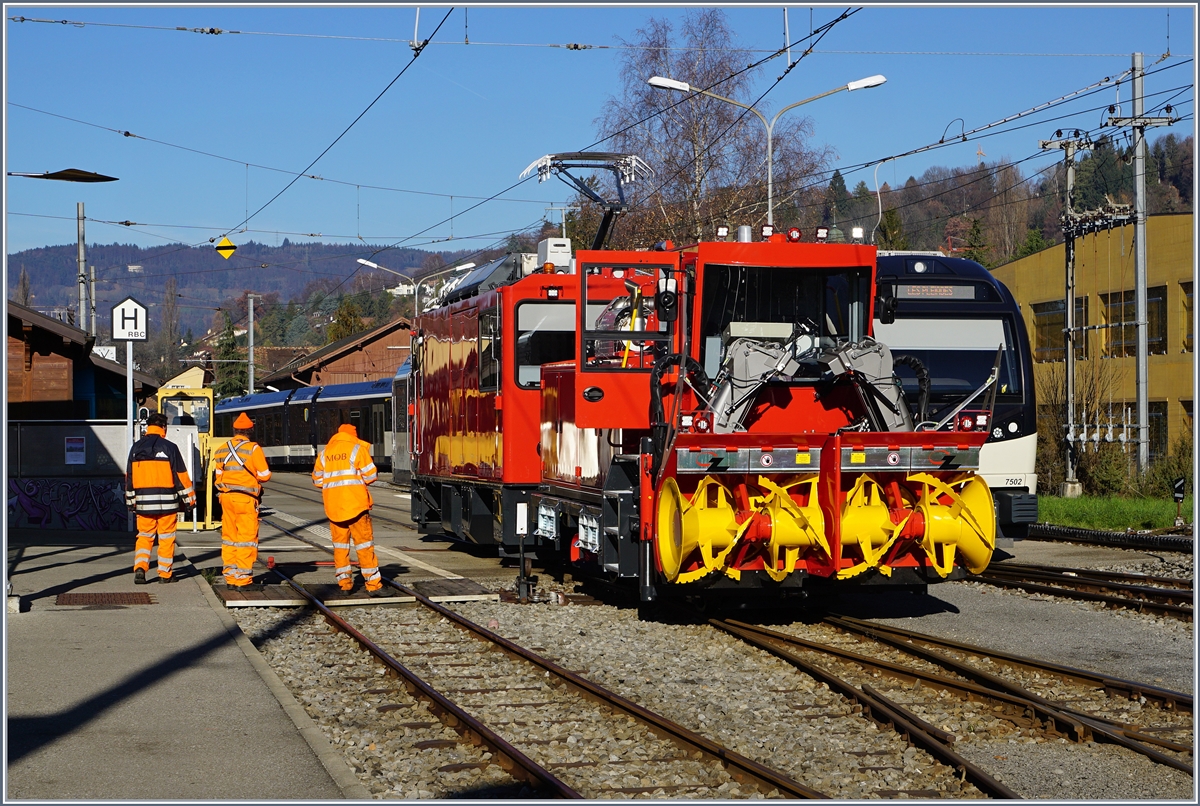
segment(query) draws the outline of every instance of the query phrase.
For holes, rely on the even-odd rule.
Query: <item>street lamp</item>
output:
[[[387,268],[365,259],[359,258],[356,262],[369,268],[385,271],[402,277],[407,282],[407,288],[399,292],[406,295],[415,293],[415,282],[409,277],[400,272]]]
[[[648,84],[655,88],[685,92],[693,92],[735,105],[753,113],[763,122],[767,133],[768,201],[768,212],[767,225],[773,227],[773,161],[772,138],[774,125],[785,112],[797,107],[844,90],[851,91],[879,86],[886,82],[884,75],[875,75],[839,86],[833,89],[789,105],[780,110],[769,123],[757,109],[740,102],[705,90],[693,87],[688,83],[660,76],[654,76],[648,79]]]
[[[87,294],[87,279],[85,250],[84,203],[77,202],[77,226],[78,302],[80,330],[88,331],[85,306],[88,295],[92,297],[93,306],[91,332],[94,337],[97,333],[94,310],[94,287],[91,294]],[[118,178],[73,168],[51,172],[45,172],[40,174],[20,172],[6,172],[10,176],[82,183],[92,183],[118,181]]]

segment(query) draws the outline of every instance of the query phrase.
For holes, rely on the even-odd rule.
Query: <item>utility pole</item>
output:
[[[248,393],[253,395],[255,384],[254,325],[254,303],[255,295],[247,294],[248,304],[249,323],[248,330]]]
[[[78,239],[77,253],[78,275],[78,327],[88,332],[86,300],[87,292],[87,279],[85,251],[85,225],[84,202],[77,202],[77,227]]]
[[[90,281],[89,286],[91,328],[90,332],[94,341],[98,336],[96,309],[96,275],[94,266],[89,266]]]
[[[1148,377],[1148,318],[1146,250],[1145,128],[1171,124],[1176,121],[1170,117],[1144,117],[1144,97],[1143,90],[1144,70],[1143,53],[1133,53],[1132,58],[1133,88],[1133,117],[1110,117],[1107,125],[1133,128],[1134,153],[1135,320],[1136,336],[1136,395],[1138,442],[1138,472],[1145,475],[1149,466]]]
[[[576,206],[566,206],[562,207],[553,206],[545,208],[546,212],[556,211],[561,211],[562,215],[561,220],[561,237],[566,238],[566,216],[568,212],[573,210],[578,211],[580,208]]]
[[[1075,223],[1078,216],[1074,211],[1075,195],[1075,153],[1078,148],[1089,148],[1093,145],[1085,138],[1073,140],[1069,139],[1045,140],[1038,142],[1041,149],[1061,148],[1065,153],[1066,183],[1066,201],[1062,215],[1062,224],[1064,235],[1065,263],[1065,326],[1064,331],[1067,421],[1065,478],[1060,491],[1061,497],[1076,498],[1082,495],[1082,487],[1076,477],[1075,460],[1075,324],[1074,320],[1075,308]]]
[[[1075,388],[1076,334],[1115,325],[1081,325],[1075,322],[1075,241],[1078,237],[1128,222],[1130,218],[1125,208],[1117,207],[1081,212],[1075,211],[1075,152],[1079,149],[1091,149],[1094,144],[1075,129],[1076,139],[1039,140],[1041,149],[1060,148],[1065,151],[1066,169],[1066,202],[1061,220],[1064,237],[1065,265],[1065,325],[1064,330],[1067,422],[1065,478],[1059,493],[1063,498],[1076,498],[1082,495],[1082,487],[1076,476],[1076,443],[1086,446],[1087,432],[1087,414],[1085,410],[1082,433],[1076,434]]]

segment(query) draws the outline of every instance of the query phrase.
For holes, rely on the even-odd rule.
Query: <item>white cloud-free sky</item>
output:
[[[40,172],[72,167],[119,177],[119,182],[89,185],[6,177],[5,252],[76,241],[75,203],[86,202],[88,243],[199,243],[238,228],[335,140],[411,60],[416,6],[4,6],[5,171]],[[619,94],[619,38],[631,41],[650,16],[681,20],[683,6],[421,6],[418,35],[424,39],[451,12],[421,56],[327,153],[300,179],[231,236],[235,242],[318,239],[439,249],[478,248],[535,223],[572,194],[563,182],[530,180],[498,200],[467,209],[516,183],[521,170],[545,153],[607,148],[597,141],[595,122],[608,96]],[[1167,103],[1184,119],[1172,129],[1180,138],[1194,133],[1195,7],[1139,4],[1120,6],[789,6],[788,25],[793,42],[849,9],[861,9],[834,27],[764,100],[772,110],[865,76],[882,73],[889,81],[878,89],[839,93],[792,112],[811,117],[816,143],[833,145],[848,185],[902,182],[934,165],[961,166],[1004,158],[1021,161],[1026,175],[1061,159],[1062,151],[1039,152],[1038,142],[1061,129],[1099,130],[1112,103],[1132,115],[1129,79],[937,149],[862,168],[858,167],[1001,121],[1128,71],[1134,51],[1145,53],[1147,113],[1161,115]],[[740,44],[763,58],[785,44],[783,6],[723,6]],[[764,65],[757,87],[764,92],[787,65],[783,55]],[[104,222],[136,221],[134,228]]]

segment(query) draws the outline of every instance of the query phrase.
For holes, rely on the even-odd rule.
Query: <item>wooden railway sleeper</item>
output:
[[[876,659],[837,647],[808,641],[799,637],[732,620],[730,625],[774,640],[807,648],[813,651],[834,655],[861,665],[871,666],[902,679],[919,679],[930,685],[980,700],[996,703],[1006,718],[1022,727],[1040,727],[1044,732],[1056,736],[1066,736],[1080,742],[1090,739],[1090,732],[1085,724],[1066,715],[1058,708],[1034,695],[1029,696],[987,683],[1004,682],[972,667],[966,667],[973,674],[968,674],[952,665],[954,661],[948,658],[943,663],[940,654],[927,650],[931,656],[922,655],[923,659],[946,668],[950,668],[969,679],[963,681],[908,667],[885,660]],[[985,680],[968,682],[983,674]],[[909,652],[907,646],[897,647]],[[895,645],[879,638],[880,642]]]
[[[753,782],[756,786],[773,788],[793,798],[829,798],[825,794],[806,786],[783,774],[694,732],[592,682],[582,674],[572,672],[467,619],[458,613],[435,602],[393,579],[385,579],[385,583],[412,597],[421,605],[516,657],[540,667],[568,685],[584,697],[631,716],[655,735],[678,744],[682,743],[698,753],[711,757],[720,763],[734,780]]]
[[[964,781],[968,781],[989,796],[1004,799],[1020,799],[1020,796],[979,767],[962,756],[948,745],[907,718],[885,698],[872,695],[852,685],[820,666],[805,660],[798,655],[730,622],[715,620],[708,621],[711,626],[729,633],[790,663],[829,687],[833,691],[862,706],[864,715],[881,725],[893,730],[910,744],[924,750],[940,762],[960,772]]]
[[[825,619],[827,623],[851,633],[865,635],[881,640],[885,634],[897,639],[887,642],[906,651],[918,642],[984,658],[994,659],[1013,666],[1057,676],[1064,681],[1100,687],[1109,695],[1127,696],[1134,699],[1142,697],[1166,709],[1191,713],[1193,709],[1193,695],[1128,680],[1110,677],[1067,666],[1032,659],[948,639],[940,638],[884,624],[877,624],[846,616],[834,615]]]

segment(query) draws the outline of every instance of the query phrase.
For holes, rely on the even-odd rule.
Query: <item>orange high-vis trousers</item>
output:
[[[228,585],[243,586],[252,583],[254,563],[257,557],[259,521],[259,502],[253,496],[236,492],[227,492],[219,495],[222,511],[222,559],[224,580]]]
[[[330,520],[335,571],[335,575],[340,588],[347,591],[352,589],[353,583],[350,550],[352,541],[358,558],[359,565],[367,590],[372,591],[382,588],[382,581],[373,544],[373,532],[369,512],[365,512],[350,521],[340,522]]]
[[[149,571],[150,555],[157,536],[158,542],[158,576],[162,579],[170,578],[172,574],[176,527],[178,516],[176,512],[157,515],[146,515],[138,513],[136,517],[137,529],[134,570]]]

